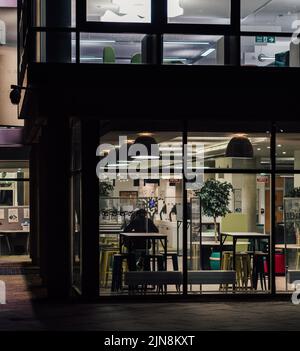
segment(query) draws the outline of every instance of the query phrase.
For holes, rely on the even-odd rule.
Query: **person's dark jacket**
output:
[[[159,231],[151,219],[144,217],[137,216],[125,227],[124,232],[125,233],[158,233]],[[146,249],[146,239],[138,238],[139,239],[135,239],[130,243],[126,243],[124,244],[128,247],[131,243],[131,246],[133,250],[138,249]],[[150,247],[150,242],[148,247],[149,249]]]

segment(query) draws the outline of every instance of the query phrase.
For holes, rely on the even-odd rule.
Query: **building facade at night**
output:
[[[216,2],[203,0],[31,0],[18,2],[18,86],[13,91],[17,98],[20,92],[19,118],[24,120],[25,141],[30,147],[30,216],[31,256],[39,268],[50,297],[81,296],[88,299],[162,297],[204,297],[208,295],[267,296],[291,292],[294,288],[293,282],[300,279],[300,133],[297,83],[300,77],[300,46],[297,35],[300,24],[300,0],[225,0]],[[120,176],[132,164],[148,165],[149,157],[140,155],[109,163],[96,174],[96,166],[112,151],[97,148],[104,144],[120,151],[140,143],[148,149],[150,144],[157,147],[158,175],[134,179]],[[197,146],[202,150],[202,172],[204,185],[197,188],[183,171],[182,161],[184,145],[191,146],[191,169],[196,170]],[[137,210],[144,209],[146,226],[131,230]],[[118,144],[121,136],[127,136],[127,144]],[[143,243],[141,248],[137,243],[138,232]],[[116,173],[113,177],[109,171],[112,166]],[[148,222],[154,225],[155,230],[149,230]]]

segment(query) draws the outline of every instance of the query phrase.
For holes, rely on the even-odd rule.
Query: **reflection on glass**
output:
[[[272,32],[288,32],[292,33],[300,24],[296,22],[299,20],[300,6],[300,2],[297,0],[241,0],[241,15],[242,31],[249,31]]]
[[[151,0],[87,0],[87,21],[104,22],[113,22],[118,23],[122,22],[129,23],[151,23]]]
[[[224,37],[222,36],[176,35],[164,35],[164,59],[163,57],[164,64],[177,64],[200,65],[224,65]]]
[[[168,23],[203,24],[230,24],[230,0],[220,0],[216,1],[206,0],[168,0]]]

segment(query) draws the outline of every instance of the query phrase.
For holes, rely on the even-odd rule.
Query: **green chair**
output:
[[[115,51],[112,47],[105,47],[103,50],[103,63],[106,64],[111,64],[116,62],[116,58]]]
[[[237,213],[228,213],[221,221],[221,232],[247,232],[249,231],[248,224],[248,216],[247,214]],[[248,246],[249,244],[247,239],[239,239],[236,246],[236,252],[244,252],[248,251]],[[228,236],[227,240],[231,240],[230,236],[229,238]]]
[[[141,53],[137,53],[133,55],[131,59],[131,64],[141,64],[142,62],[142,55]]]

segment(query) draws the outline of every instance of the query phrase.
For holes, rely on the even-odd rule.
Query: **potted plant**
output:
[[[231,193],[233,189],[232,185],[227,182],[221,182],[217,180],[213,179],[207,179],[200,190],[196,191],[196,195],[200,197],[201,201],[201,206],[205,215],[209,217],[212,217],[214,221],[215,241],[218,242],[217,223],[217,217],[225,217],[226,214],[231,212],[229,208],[230,198]]]

